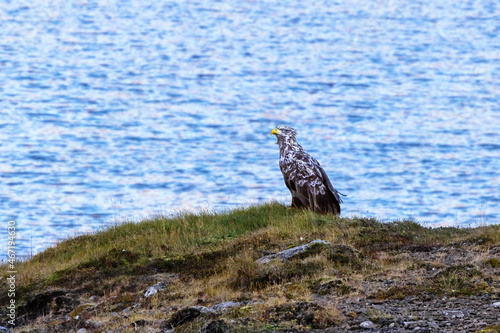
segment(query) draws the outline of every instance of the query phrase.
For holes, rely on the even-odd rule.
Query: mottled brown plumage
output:
[[[293,128],[281,125],[274,129],[271,133],[276,135],[280,153],[279,165],[286,185],[290,191],[292,196],[292,206],[300,208],[308,208],[320,213],[340,214],[341,210],[340,205],[342,201],[340,197],[341,194],[333,187],[326,173],[320,165],[318,161],[308,154],[296,141],[296,132]]]

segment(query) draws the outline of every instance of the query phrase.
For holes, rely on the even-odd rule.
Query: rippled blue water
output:
[[[63,238],[104,226],[111,221],[134,220],[154,214],[204,209],[219,210],[276,199],[288,203],[289,195],[278,167],[278,149],[269,133],[276,124],[288,124],[299,129],[299,142],[321,162],[338,190],[348,195],[343,206],[343,216],[374,216],[384,220],[412,218],[429,225],[466,225],[499,223],[500,219],[500,9],[497,1],[255,1],[66,1],[4,1],[0,6],[0,188],[1,238],[6,239],[6,221],[15,220],[18,228],[18,253],[36,252]]]

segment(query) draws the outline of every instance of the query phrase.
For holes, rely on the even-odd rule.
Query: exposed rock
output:
[[[161,326],[162,329],[171,329],[193,320],[202,315],[209,315],[220,314],[232,308],[238,307],[243,305],[243,303],[237,302],[230,301],[217,304],[209,308],[202,306],[194,306],[181,309],[174,313],[170,319],[162,323]],[[222,329],[223,325],[220,323],[214,324],[214,329]],[[215,325],[220,325],[220,327]]]
[[[500,254],[500,246],[496,246],[492,248],[489,251],[490,254]]]
[[[9,329],[5,327],[1,326],[0,326],[0,333],[14,333]]]
[[[369,321],[365,321],[361,323],[360,322],[360,327],[365,328],[374,328],[375,326],[375,324],[373,322]]]
[[[211,307],[210,310],[215,311],[213,312],[221,313],[226,311],[232,308],[238,307],[244,305],[243,303],[239,302],[228,301],[218,304],[217,304]]]
[[[180,310],[173,314],[171,318],[161,324],[161,329],[170,329],[181,325],[185,323],[193,320],[197,318],[202,313],[199,308],[205,308],[203,307],[188,307]]]
[[[462,318],[466,316],[466,315],[468,316],[469,315],[465,312],[460,310],[444,310],[443,312],[447,317],[452,319],[457,318]]]
[[[164,282],[160,282],[156,284],[148,288],[148,289],[144,295],[147,298],[157,293],[165,287],[165,283]]]
[[[77,306],[79,302],[72,297],[66,290],[50,290],[35,296],[23,306],[20,306],[18,312],[20,316],[25,316],[25,319],[30,320],[42,315],[48,315],[49,313],[58,314],[68,313]]]
[[[415,321],[403,322],[403,326],[406,328],[412,329],[416,329],[418,327],[424,327],[428,325],[426,321],[425,321],[419,320],[421,321]]]
[[[94,302],[95,302],[99,301],[99,297],[94,295],[90,297],[89,300],[89,301]]]
[[[101,321],[97,321],[92,319],[90,319],[86,321],[86,323],[89,327],[96,328],[101,328],[102,324],[102,322]]]
[[[282,261],[287,261],[300,254],[303,253],[311,247],[313,246],[317,246],[316,244],[330,245],[330,243],[326,241],[317,239],[306,244],[288,249],[282,251],[274,254],[267,255],[258,259],[256,262],[260,264],[264,264],[268,263],[272,260],[278,258]]]
[[[496,302],[491,305],[494,307],[500,307],[500,302]]]
[[[389,321],[379,320],[375,321],[382,332],[411,332],[415,330],[429,332],[472,332],[479,331],[498,322],[498,308],[492,307],[492,295],[486,295],[451,298],[427,295],[425,302],[421,302],[420,297],[406,297],[402,299],[390,299],[377,302],[376,307],[385,315],[390,317]],[[350,299],[340,299],[337,308],[341,309],[344,316],[349,319],[349,325],[354,321],[362,322],[372,319],[367,316],[365,310],[372,302],[361,302]],[[344,323],[343,329],[348,326]],[[408,313],[413,314],[408,317]]]
[[[212,314],[216,312],[210,308],[208,308],[204,306],[193,306],[190,308],[197,309],[202,314],[208,314],[212,313]]]
[[[428,322],[428,326],[431,328],[436,330],[439,329],[439,326],[436,322],[431,320],[431,321]]]

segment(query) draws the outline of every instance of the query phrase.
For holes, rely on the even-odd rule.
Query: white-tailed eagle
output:
[[[308,154],[296,141],[296,130],[290,127],[279,125],[270,133],[276,135],[280,153],[279,165],[286,185],[290,191],[292,196],[292,206],[300,208],[308,208],[320,213],[341,214],[340,202],[342,203],[340,195],[346,196],[336,190],[332,185],[326,173],[320,165],[318,161]]]

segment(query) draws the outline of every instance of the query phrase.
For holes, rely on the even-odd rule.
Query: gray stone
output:
[[[429,327],[433,329],[439,329],[439,325],[435,322],[433,321],[429,321],[428,324]]]
[[[360,327],[365,328],[374,328],[375,326],[375,324],[371,321],[365,321],[361,323],[360,322]]]
[[[403,326],[406,328],[411,329],[419,328],[420,330],[423,326],[424,327],[428,326],[428,323],[426,321],[421,320],[417,321],[403,322]]]
[[[444,310],[443,312],[447,317],[452,318],[462,318],[466,315],[465,314],[463,311],[458,310]]]
[[[14,333],[9,329],[5,327],[1,326],[0,326],[0,333]]]
[[[294,247],[274,254],[267,255],[263,257],[258,259],[256,262],[260,264],[267,264],[272,260],[278,258],[282,261],[287,261],[299,254],[304,252],[311,246],[315,244],[321,244],[330,245],[330,243],[326,241],[317,239],[306,244],[299,246]]]
[[[243,304],[239,302],[238,302],[229,301],[218,304],[217,304],[211,307],[210,310],[212,310],[216,312],[223,312],[229,309],[236,307],[242,306]]]
[[[216,312],[210,308],[208,308],[204,306],[193,306],[190,308],[198,310],[201,314],[214,313]]]
[[[491,305],[494,307],[500,307],[500,302],[496,302]]]
[[[165,284],[164,282],[160,282],[150,287],[146,292],[144,296],[147,298],[151,296],[152,296],[157,293],[164,288]]]
[[[92,319],[90,319],[86,321],[86,324],[92,326],[94,328],[98,328],[102,326],[102,322],[101,321],[97,321]]]

